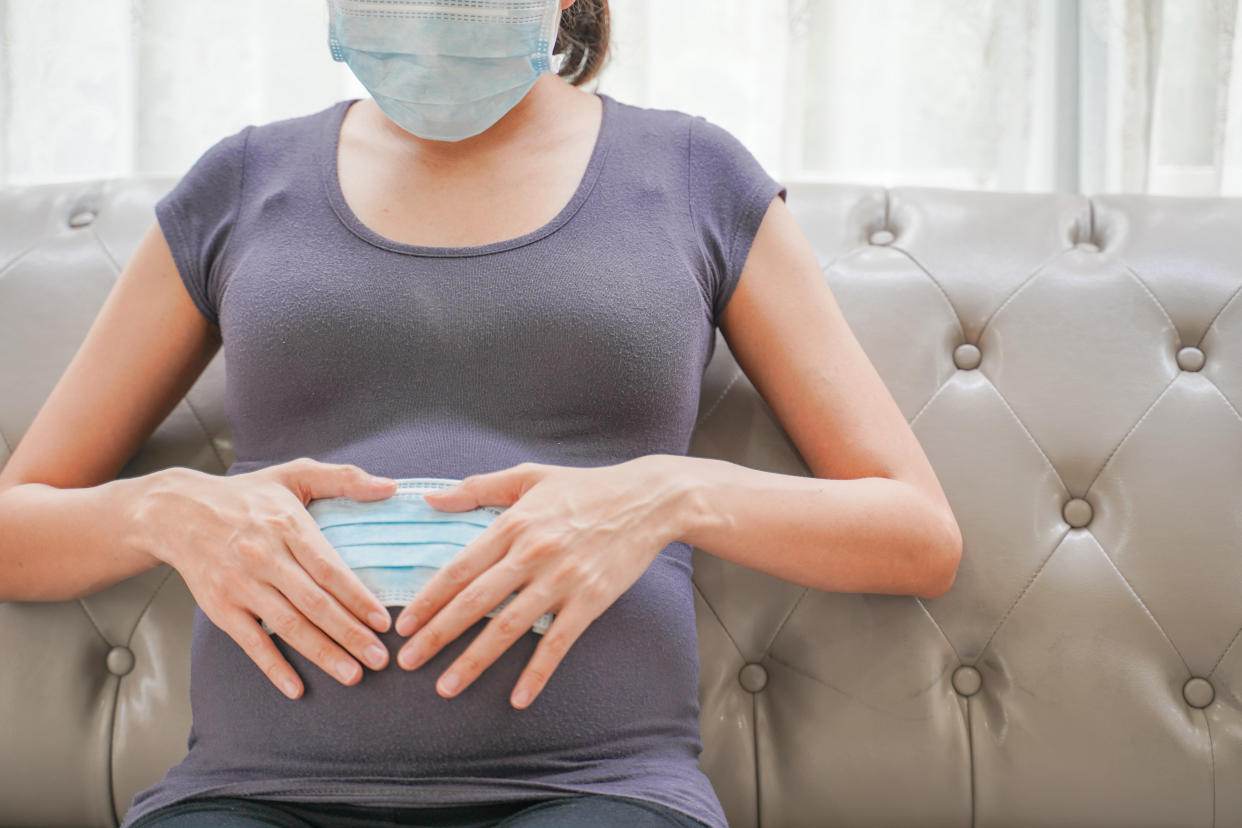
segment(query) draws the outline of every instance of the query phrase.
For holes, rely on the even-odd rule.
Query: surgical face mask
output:
[[[410,133],[426,139],[457,141],[485,131],[520,101],[542,73],[550,71],[561,12],[559,0],[328,0],[330,50],[334,60],[346,63],[388,117]]]
[[[424,493],[456,484],[461,480],[446,478],[397,478],[398,488],[391,497],[375,501],[360,501],[345,497],[318,498],[310,501],[307,507],[325,537],[368,589],[386,606],[406,606],[435,573],[487,527],[506,507],[483,506],[464,512],[441,512],[425,502]],[[533,631],[540,634],[546,631],[555,615],[546,612],[534,622]],[[516,596],[515,591],[485,615],[493,618]]]

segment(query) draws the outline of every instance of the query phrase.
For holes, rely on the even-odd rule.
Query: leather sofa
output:
[[[815,248],[835,296],[931,459],[964,531],[964,554],[953,589],[940,598],[812,591],[694,550],[704,766],[734,826],[1204,826],[1242,826],[1242,268],[1242,199],[984,192],[932,188],[793,183],[787,200]],[[189,633],[194,600],[176,571],[164,565],[77,601],[0,603],[0,824],[115,826],[136,792],[154,782],[185,753],[188,728]],[[136,177],[0,189],[0,463],[4,462],[64,369],[173,177]],[[692,453],[783,473],[809,475],[805,464],[720,337],[704,383]],[[225,365],[221,353],[122,473],[129,477],[176,465],[223,474],[234,455],[222,404]]]

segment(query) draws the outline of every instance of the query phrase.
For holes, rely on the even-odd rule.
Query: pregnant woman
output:
[[[329,46],[371,93],[301,116],[245,128],[210,147],[166,196],[79,350],[0,475],[0,600],[69,600],[167,562],[181,575],[196,600],[191,645],[191,728],[184,758],[133,800],[122,826],[727,826],[721,803],[701,767],[691,547],[817,590],[939,596],[951,585],[961,550],[960,532],[925,454],[838,310],[810,247],[784,203],[785,190],[730,133],[698,116],[632,105],[578,88],[597,73],[608,46],[607,0],[328,0]],[[717,328],[816,476],[783,475],[686,455]],[[227,368],[226,408],[238,457],[222,476],[179,467],[121,480],[116,475],[183,396],[222,346]],[[474,529],[404,603],[386,603],[335,531],[353,518],[364,526],[417,510],[428,533],[459,519]]]

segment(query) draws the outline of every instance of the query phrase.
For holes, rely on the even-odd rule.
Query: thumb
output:
[[[276,479],[297,495],[304,505],[315,499],[342,496],[353,499],[366,501],[387,498],[396,491],[397,483],[391,478],[373,476],[356,465],[327,463],[304,457],[271,468]]]
[[[450,487],[429,492],[424,495],[426,502],[438,510],[453,512],[465,511],[482,506],[510,506],[543,475],[542,466],[532,463],[522,463],[512,467],[492,472],[471,475]]]

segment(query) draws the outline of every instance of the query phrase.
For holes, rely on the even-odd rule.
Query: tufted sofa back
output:
[[[933,462],[965,535],[964,555],[953,589],[940,599],[808,590],[695,550],[695,594],[701,661],[702,761],[734,826],[1242,826],[1242,298],[1242,199],[1008,193],[791,184],[788,202],[816,250],[836,299]],[[189,634],[194,602],[176,570],[162,566],[77,601],[0,604],[0,824],[114,826],[133,797],[184,755],[189,727]],[[0,464],[5,461],[69,361],[173,178],[137,178],[0,190]],[[720,338],[706,375],[692,452],[784,474],[810,472]],[[234,455],[223,407],[222,353],[122,472],[127,478],[177,464],[223,474]]]

